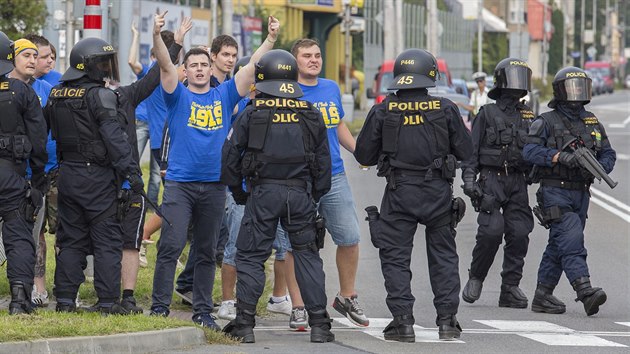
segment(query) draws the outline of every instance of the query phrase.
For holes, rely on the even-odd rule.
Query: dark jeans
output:
[[[158,242],[158,251],[153,285],[152,308],[159,306],[169,307],[172,299],[173,285],[177,261],[186,244],[188,226],[192,221],[195,254],[193,282],[193,314],[211,313],[213,308],[212,293],[215,271],[215,251],[225,208],[226,187],[218,183],[202,182],[179,182],[166,180],[163,197],[162,212],[174,225],[163,224],[162,234]]]

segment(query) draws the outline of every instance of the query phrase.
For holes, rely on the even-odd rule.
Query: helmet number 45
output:
[[[397,84],[401,85],[403,84],[407,84],[407,85],[412,83],[413,81],[413,77],[411,76],[404,76],[400,77],[397,83]]]
[[[293,84],[289,83],[284,83],[280,86],[279,90],[280,92],[289,93],[293,93],[295,92]]]

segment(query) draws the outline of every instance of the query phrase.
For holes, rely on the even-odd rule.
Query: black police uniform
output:
[[[57,153],[60,164],[58,185],[59,195],[59,228],[57,232],[57,264],[55,272],[55,295],[58,300],[57,311],[74,311],[74,300],[80,285],[84,280],[83,270],[86,266],[86,254],[94,253],[95,280],[94,284],[101,308],[105,310],[117,302],[120,296],[120,279],[122,251],[122,226],[116,218],[117,193],[123,178],[137,177],[139,172],[133,157],[133,151],[122,128],[126,121],[125,113],[119,108],[116,94],[81,70],[84,66],[81,58],[75,59],[72,54],[81,49],[92,49],[85,42],[82,47],[78,42],[71,54],[72,66],[62,78],[62,83],[52,89],[45,112],[51,124],[53,137],[57,142]],[[95,40],[90,37],[82,41]],[[92,52],[81,53],[86,56]]]
[[[31,311],[31,292],[33,283],[35,259],[35,245],[32,233],[37,208],[41,207],[42,195],[45,189],[44,167],[47,161],[46,144],[47,137],[46,125],[38,97],[30,86],[18,80],[5,77],[13,68],[11,61],[6,59],[13,54],[12,42],[0,31],[0,113],[0,176],[0,218],[3,222],[2,229],[2,238],[8,262],[7,275],[10,284],[12,299],[8,309],[10,314],[26,313]],[[31,168],[33,189],[29,186],[25,178],[27,160]]]
[[[582,106],[590,101],[591,82],[583,70],[573,67],[560,69],[554,80],[554,99],[548,104],[553,110],[543,114],[532,124],[527,142],[523,152],[524,158],[537,166],[536,180],[541,181],[537,196],[543,224],[550,228],[549,241],[542,258],[538,272],[538,285],[532,305],[532,310],[536,312],[559,313],[565,312],[565,305],[551,294],[559,281],[563,271],[576,292],[578,300],[582,301],[586,312],[589,316],[598,312],[599,306],[606,301],[607,296],[601,288],[593,288],[590,283],[590,276],[586,261],[587,251],[584,245],[584,229],[586,221],[590,195],[589,189],[595,177],[571,160],[573,159],[571,149],[582,146],[590,150],[607,174],[613,170],[616,159],[616,154],[611,145],[603,125],[594,114],[585,110]],[[567,94],[566,87],[579,87],[581,83],[584,96]],[[558,163],[552,163],[552,157],[560,152]],[[572,82],[565,87],[565,81]]]
[[[505,239],[501,291],[499,299],[499,307],[527,308],[528,299],[518,287],[521,280],[525,257],[527,253],[530,233],[533,229],[533,218],[529,202],[527,189],[530,165],[522,159],[522,150],[534,115],[530,108],[518,101],[529,89],[531,71],[523,61],[509,57],[499,63],[495,72],[495,86],[488,95],[497,102],[482,106],[472,126],[473,153],[471,158],[462,162],[462,176],[465,192],[470,195],[476,210],[479,211],[477,236],[469,272],[469,280],[462,293],[463,300],[472,303],[478,299],[481,293],[481,288],[504,237]],[[470,186],[474,185],[477,173],[479,176],[478,188],[471,193]],[[523,73],[521,80],[515,73]]]
[[[307,290],[302,293],[311,328],[311,341],[329,341],[335,339],[330,332],[330,320],[326,309],[325,276],[317,242],[318,230],[323,242],[323,225],[316,222],[317,211],[315,202],[331,188],[331,163],[326,128],[320,112],[307,102],[293,99],[302,95],[297,82],[297,66],[291,54],[285,51],[274,50],[265,54],[257,64],[257,74],[273,80],[272,68],[278,63],[286,63],[291,79],[283,82],[288,98],[280,98],[261,94],[250,103],[234,123],[231,134],[223,146],[221,182],[230,186],[237,203],[243,204],[242,180],[246,178],[250,191],[236,244],[237,292],[237,318],[223,330],[239,337],[245,342],[253,342],[254,316],[258,299],[262,294],[265,282],[264,263],[271,254],[278,223],[288,232],[295,259],[296,280],[301,288]],[[281,95],[277,88],[271,89],[257,80],[257,90]],[[269,86],[281,83],[271,82]]]

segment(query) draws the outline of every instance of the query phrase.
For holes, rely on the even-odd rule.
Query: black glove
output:
[[[245,192],[242,188],[242,186],[238,185],[240,186],[230,186],[230,189],[232,193],[232,196],[234,200],[237,205],[245,205],[249,196],[249,193]]]
[[[464,185],[462,187],[465,194],[473,200],[478,199],[483,196],[483,192],[476,180],[476,172],[472,169],[468,168],[463,171],[462,176],[462,180],[464,181]]]
[[[567,152],[560,152],[558,159],[558,162],[570,168],[575,168],[579,166],[579,164],[575,154]]]
[[[46,174],[42,173],[33,174],[32,178],[31,179],[31,184],[32,188],[36,189],[41,192],[42,195],[46,194],[49,188],[49,183],[50,183],[49,179]]]
[[[144,192],[144,185],[141,176],[135,173],[133,173],[126,177],[128,181],[132,190],[138,194],[143,194]]]

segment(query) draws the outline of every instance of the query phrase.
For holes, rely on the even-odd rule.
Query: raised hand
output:
[[[174,35],[174,39],[177,44],[183,45],[184,38],[187,33],[191,30],[192,26],[192,19],[189,17],[184,17],[180,26],[177,30]]]
[[[153,34],[155,35],[159,35],[163,26],[165,25],[165,17],[168,12],[168,10],[167,10],[161,14],[157,13],[155,14],[154,19],[154,23]]]
[[[280,23],[278,19],[272,16],[269,16],[268,21],[268,37],[271,37],[273,43],[277,40],[278,33],[280,28]]]
[[[134,37],[140,36],[139,35],[139,31],[138,33],[137,27],[135,21],[133,21],[131,26],[131,30]]]

